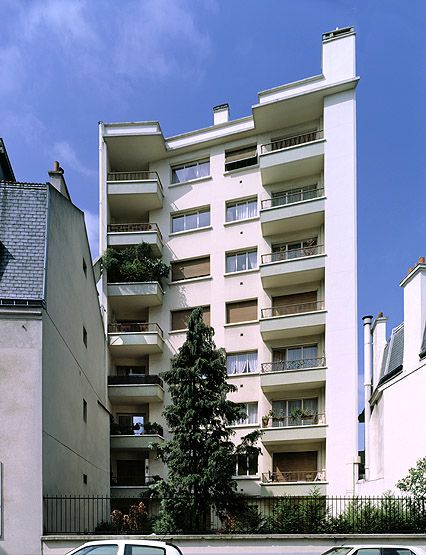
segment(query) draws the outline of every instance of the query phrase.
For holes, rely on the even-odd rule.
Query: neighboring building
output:
[[[418,459],[426,456],[426,437],[422,430],[422,424],[424,416],[424,393],[426,386],[426,266],[424,258],[420,258],[414,268],[410,268],[407,275],[400,284],[404,291],[404,321],[391,331],[390,339],[386,340],[387,336],[386,327],[387,318],[381,313],[373,321],[371,316],[364,316],[364,335],[365,353],[364,358],[365,418],[365,479],[359,482],[358,491],[364,495],[379,495],[390,489],[397,493],[396,482],[407,475],[409,468],[415,466]]]
[[[238,488],[247,493],[267,495],[308,493],[314,485],[327,494],[351,494],[355,486],[357,455],[356,409],[357,387],[356,138],[355,127],[355,31],[347,27],[322,35],[322,74],[261,92],[250,116],[230,121],[228,104],[214,107],[214,125],[165,139],[158,122],[100,123],[100,237],[101,253],[109,246],[118,249],[144,241],[173,268],[167,283],[112,283],[103,273],[102,298],[109,341],[108,358],[109,399],[116,422],[111,439],[112,493],[137,493],[153,474],[165,475],[163,467],[148,445],[159,435],[145,426],[147,420],[164,425],[162,412],[169,399],[159,375],[170,366],[170,359],[185,340],[186,319],[192,308],[203,305],[206,320],[214,327],[216,344],[227,349],[229,381],[239,388],[230,398],[247,406],[247,418],[235,425],[236,440],[254,429],[263,428],[262,454],[257,461],[238,460]]]
[[[40,553],[40,537],[43,532],[43,495],[63,495],[108,494],[110,473],[108,456],[109,442],[109,415],[106,409],[106,381],[104,367],[104,334],[83,214],[70,200],[62,170],[57,163],[51,174],[51,183],[27,183],[11,182],[14,173],[1,163],[3,175],[8,181],[0,181],[0,386],[1,408],[0,447],[0,552],[9,555],[35,555]]]

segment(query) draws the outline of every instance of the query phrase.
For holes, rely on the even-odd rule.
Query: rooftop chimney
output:
[[[354,27],[345,27],[340,29],[338,28],[322,35],[322,72],[326,80],[331,83],[335,83],[355,78],[356,73],[355,60],[355,31]]]
[[[214,125],[216,125],[228,122],[230,113],[229,105],[228,103],[224,103],[213,107]]]
[[[50,177],[50,181],[53,187],[54,187],[64,196],[69,200],[71,200],[69,194],[64,176],[64,170],[60,166],[59,162],[55,160],[53,170],[47,171]]]

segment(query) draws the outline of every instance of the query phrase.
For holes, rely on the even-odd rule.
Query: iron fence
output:
[[[307,143],[312,142],[316,140],[323,139],[323,130],[311,130],[300,134],[292,136],[284,137],[276,139],[269,143],[261,145],[261,153],[263,154],[295,146],[298,146]]]
[[[310,369],[314,368],[325,367],[326,365],[325,357],[318,357],[316,358],[292,360],[282,360],[265,363],[261,363],[261,373],[269,373],[286,371]]]
[[[426,533],[426,498],[418,499],[407,497],[332,497],[320,495],[313,482],[311,494],[303,497],[295,496],[253,497],[241,496],[230,502],[226,510],[219,515],[214,504],[203,503],[201,510],[190,499],[172,498],[167,499],[84,496],[45,496],[44,501],[44,534],[144,533],[151,533],[162,503],[179,510],[175,528],[168,529],[166,533],[254,533],[394,533]]]

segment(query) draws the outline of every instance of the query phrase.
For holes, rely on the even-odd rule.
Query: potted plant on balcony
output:
[[[146,434],[150,434],[163,436],[163,427],[159,424],[155,422],[151,423],[147,422],[144,427],[145,431]]]
[[[161,258],[155,257],[149,244],[143,242],[139,244],[131,246],[121,250],[113,248],[107,248],[102,257],[103,266],[108,271],[108,283],[121,282],[151,282],[156,281],[160,283],[162,279],[168,276],[170,267],[162,262]]]
[[[269,420],[274,418],[274,413],[271,409],[266,415],[262,416],[262,427],[264,428],[268,426],[269,422]]]
[[[313,419],[317,415],[313,411],[301,408],[296,408],[291,411],[290,416],[291,422],[295,425],[301,425],[305,419]]]

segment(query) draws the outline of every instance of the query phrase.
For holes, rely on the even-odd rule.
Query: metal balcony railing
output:
[[[273,317],[291,315],[308,312],[318,311],[324,309],[324,301],[311,301],[313,302],[293,304],[291,305],[278,306],[262,309],[262,318],[269,318]]]
[[[154,232],[158,233],[161,238],[161,233],[159,228],[156,223],[122,223],[118,224],[110,224],[106,227],[108,232],[120,233],[139,232]]]
[[[324,470],[319,471],[303,470],[296,471],[292,471],[272,472],[262,473],[262,483],[281,482],[285,483],[288,482],[303,482],[326,481],[326,474]]]
[[[262,422],[262,428],[283,428],[299,426],[325,425],[325,414],[321,413],[305,413],[307,414],[293,415],[273,416],[268,419],[268,423],[265,427],[266,422]]]
[[[281,261],[286,261],[295,259],[303,257],[314,256],[314,255],[323,254],[324,250],[324,245],[313,245],[300,248],[274,252],[262,255],[262,263],[264,264]]]
[[[263,154],[279,150],[285,149],[290,147],[297,146],[318,140],[323,138],[323,130],[312,130],[300,134],[288,137],[279,138],[269,143],[261,145],[261,153]]]
[[[156,323],[148,323],[144,322],[140,323],[132,322],[130,323],[112,323],[108,324],[108,333],[159,333],[162,338],[163,336],[163,332],[160,326]]]
[[[125,376],[108,376],[108,385],[158,385],[163,386],[163,382],[159,375],[127,375]]]
[[[154,180],[158,182],[162,190],[162,185],[159,177],[156,171],[137,171],[125,172],[119,171],[121,172],[108,172],[107,177],[107,181],[117,182],[116,181],[122,182],[137,181],[150,181]]]
[[[325,367],[326,363],[325,357],[316,357],[318,358],[303,359],[297,360],[279,361],[264,363],[262,363],[261,368],[261,373],[272,373],[277,372],[308,369],[312,368]]]
[[[272,208],[281,206],[288,205],[298,202],[314,199],[323,196],[324,192],[324,188],[320,187],[312,188],[301,187],[303,188],[297,188],[286,191],[269,199],[262,200],[261,207],[262,205],[262,209]]]
[[[152,477],[148,476],[139,476],[132,474],[134,475],[123,475],[111,476],[111,487],[117,486],[140,487],[145,487],[151,485],[156,481]]]

